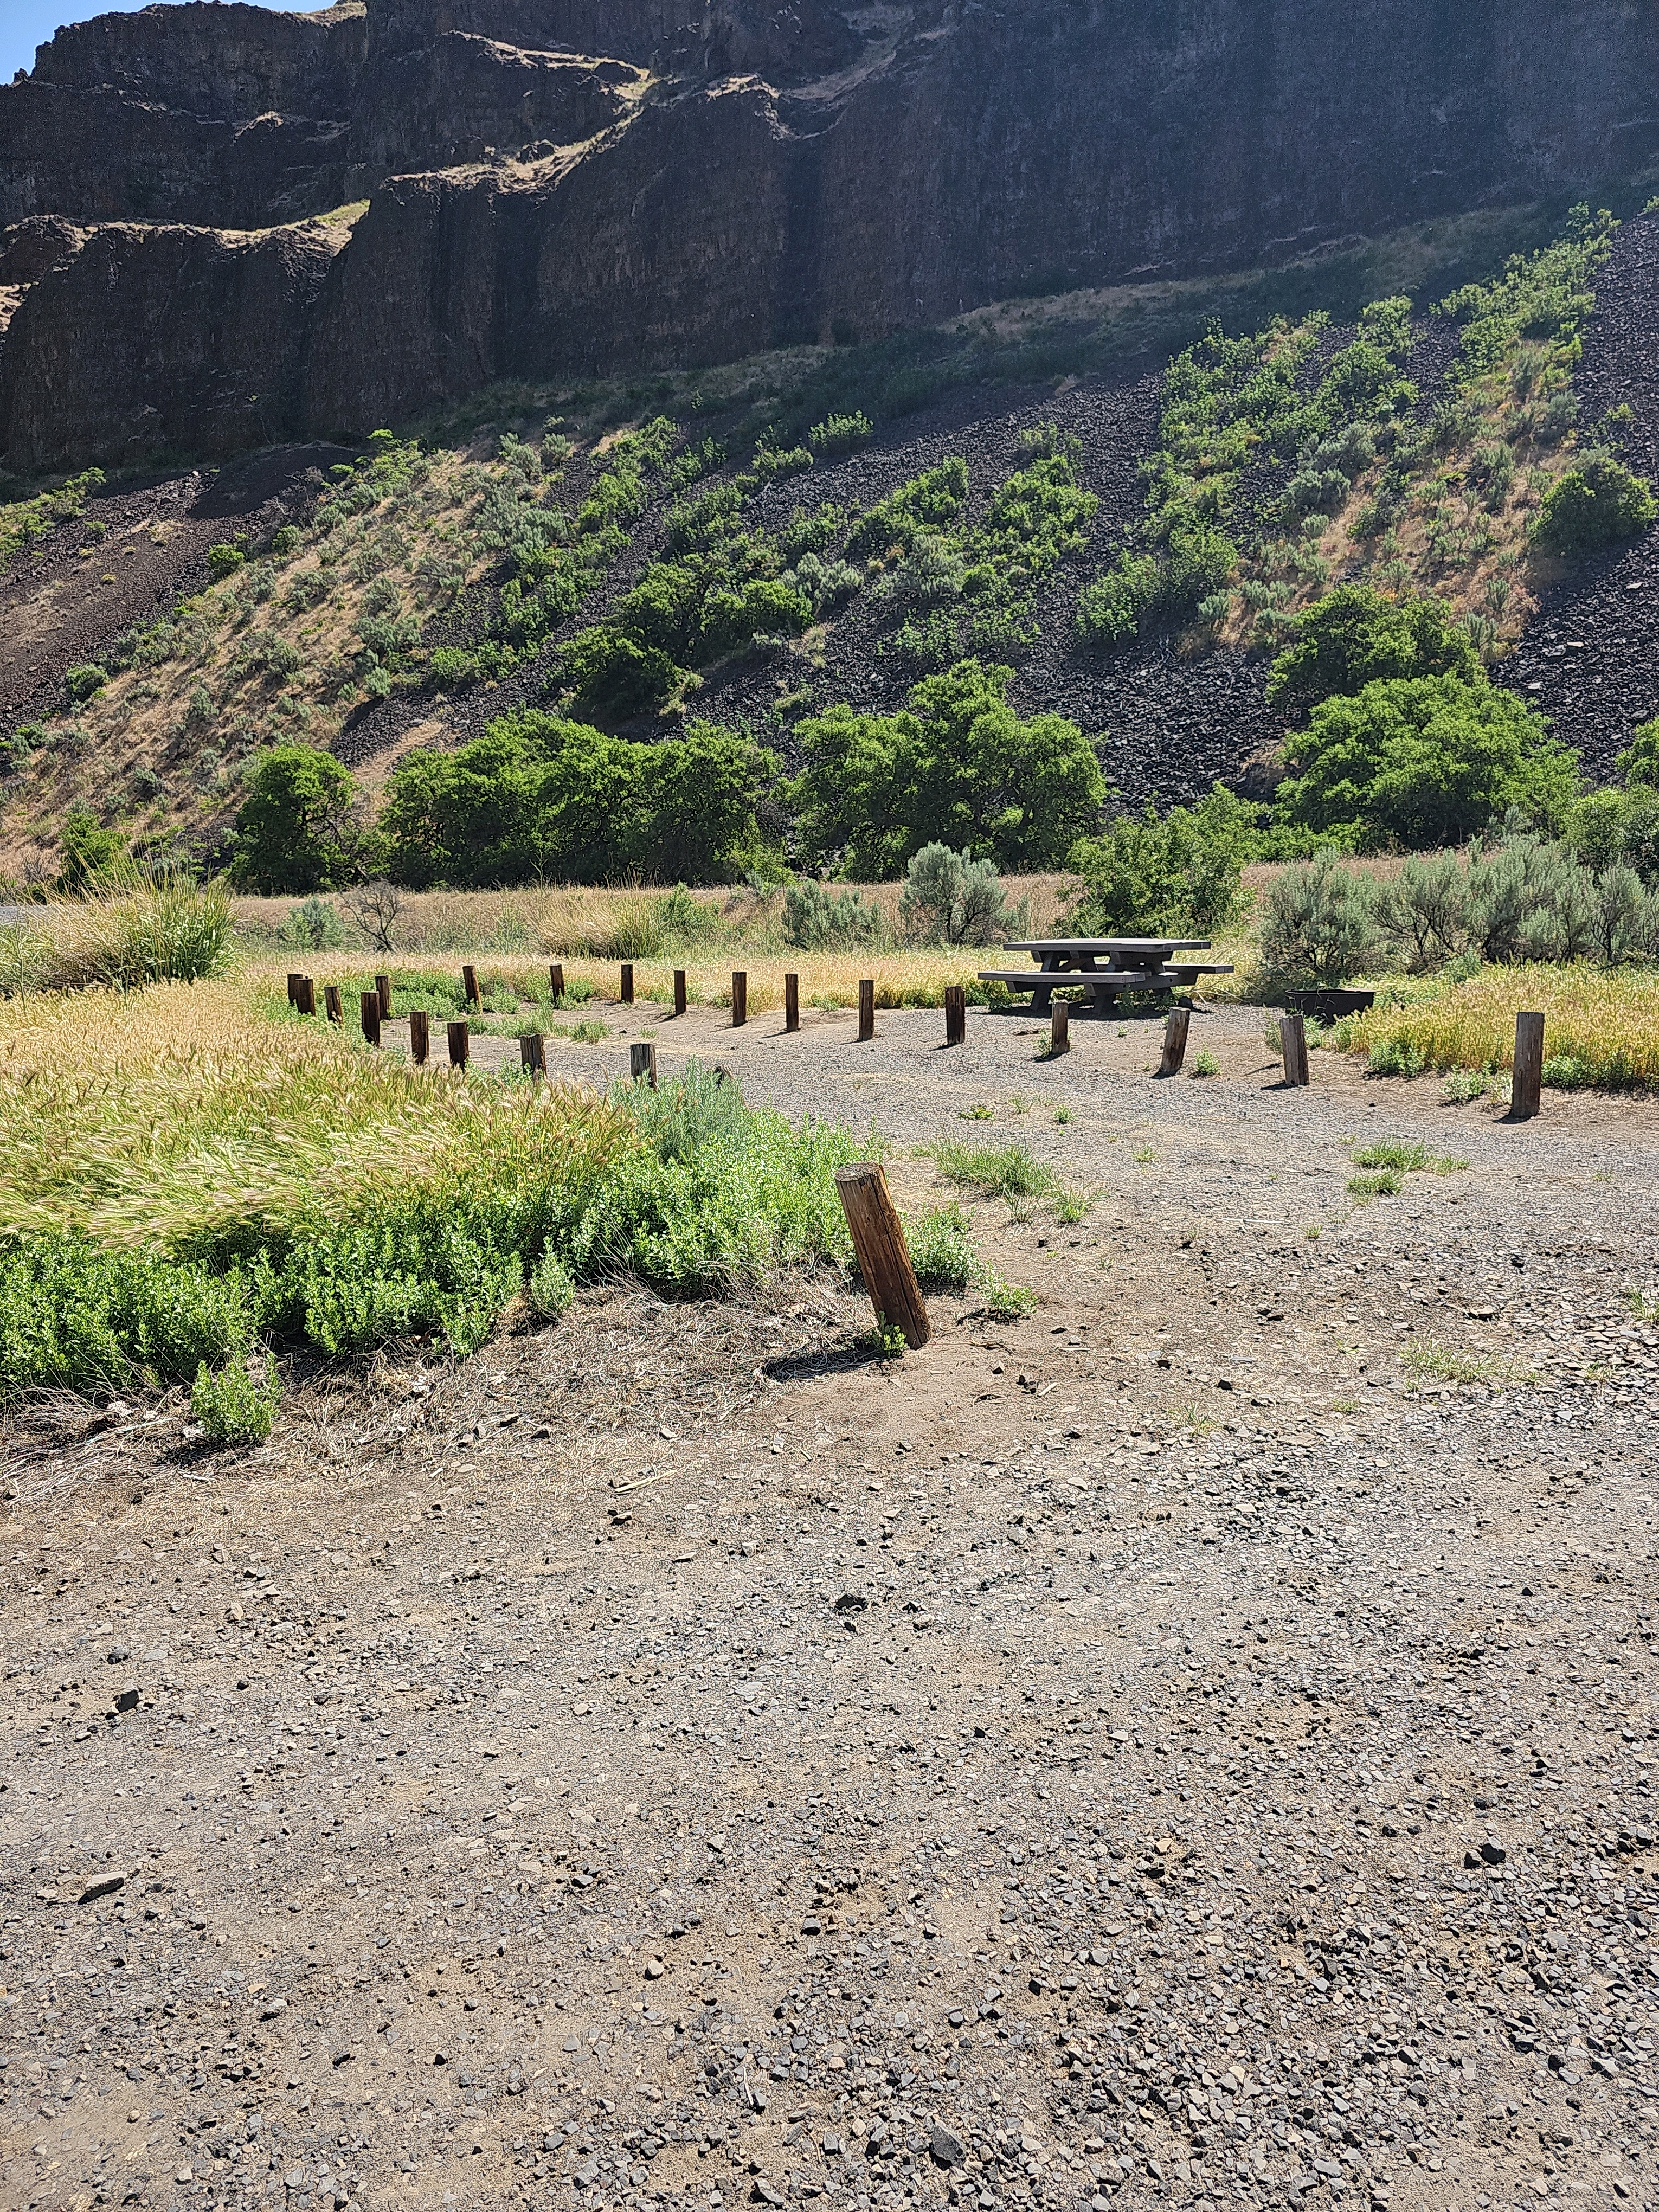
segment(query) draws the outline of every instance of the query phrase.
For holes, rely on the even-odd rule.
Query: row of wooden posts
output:
[[[1510,1111],[1512,1120],[1531,1118],[1540,1111],[1545,1017],[1540,1012],[1517,1013]],[[1279,1024],[1285,1082],[1291,1087],[1306,1087],[1311,1082],[1304,1017],[1285,1013]],[[360,994],[360,1019],[363,1036],[373,1047],[380,1045],[382,1024],[392,1016],[392,987],[389,975],[377,975],[374,990]],[[1191,1016],[1189,1007],[1176,1007],[1166,1019],[1158,1076],[1178,1075],[1184,1065]],[[946,1046],[966,1042],[965,987],[948,986],[943,992]],[[429,1017],[424,1010],[412,1009],[409,1016],[410,1060],[425,1066],[429,1055]],[[1050,1011],[1050,1056],[1069,1051],[1069,1002],[1055,999]],[[312,977],[296,973],[288,975],[289,1002],[301,1014],[315,1015],[315,988]],[[446,1024],[450,1065],[465,1068],[470,1053],[470,1024],[464,1019]],[[642,1040],[630,1046],[631,1073],[656,1087],[655,1044]],[[859,981],[859,1042],[874,1038],[874,980]],[[520,1037],[521,1063],[526,1073],[545,1073],[544,1038],[538,1033]],[[788,972],[784,977],[786,1032],[799,1030],[799,975]],[[744,1026],[747,1020],[747,974],[732,972],[732,1026]],[[344,1015],[339,987],[329,983],[324,992],[326,1018],[339,1024]],[[465,998],[469,1006],[482,1007],[482,998],[475,966],[462,968]],[[676,1017],[687,1012],[687,970],[674,970],[673,1009]],[[550,964],[550,994],[556,1003],[566,995],[562,963]],[[633,966],[621,966],[621,1000],[626,1006],[635,1004]]]

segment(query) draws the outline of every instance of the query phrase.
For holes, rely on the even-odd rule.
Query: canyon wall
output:
[[[1320,0],[1035,0],[835,8],[659,0],[353,0],[313,17],[200,3],[99,19],[58,33],[27,79],[0,89],[0,225],[65,217],[82,242],[21,295],[0,349],[0,448],[15,471],[137,453],[162,418],[177,442],[223,441],[257,418],[227,398],[226,379],[274,393],[256,434],[358,432],[459,397],[489,380],[713,362],[776,343],[870,337],[1012,294],[1238,267],[1418,218],[1581,188],[1633,172],[1659,155],[1659,9],[1640,0],[1382,0],[1341,11]],[[159,321],[250,294],[273,304],[229,313],[220,331],[162,344]],[[268,312],[286,319],[277,378],[238,347],[269,344]],[[246,234],[287,226],[289,248],[252,253]],[[348,228],[307,220],[362,199],[368,208]],[[172,291],[128,312],[166,271]]]

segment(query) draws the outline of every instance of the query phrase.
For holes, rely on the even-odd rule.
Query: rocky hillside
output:
[[[492,383],[729,362],[785,343],[866,341],[1012,297],[1260,264],[1425,217],[1592,187],[1659,153],[1659,17],[1626,0],[1410,0],[1356,12],[1310,0],[1131,8],[1116,0],[956,7],[940,0],[849,9],[721,0],[690,18],[658,0],[353,0],[305,17],[200,1],[76,25],[42,48],[33,72],[0,91],[1,452],[21,474],[173,451],[217,457],[281,438],[355,434],[446,406]]]
[[[1541,496],[1589,446],[1613,438],[1645,469],[1659,453],[1659,391],[1649,370],[1659,304],[1659,214],[1612,226],[1579,216],[1505,266],[1519,228],[1461,227],[1218,292],[1164,288],[1016,304],[894,346],[800,351],[643,385],[497,388],[418,439],[383,431],[362,444],[279,447],[215,471],[81,477],[0,510],[0,604],[9,647],[0,665],[0,867],[19,879],[52,874],[68,811],[82,804],[138,844],[215,851],[240,801],[246,763],[268,744],[293,737],[336,750],[371,791],[411,746],[453,744],[517,706],[554,704],[638,738],[668,733],[687,717],[752,732],[794,767],[802,720],[838,702],[890,710],[920,677],[968,654],[1012,667],[1014,702],[1079,722],[1126,802],[1187,799],[1217,778],[1261,789],[1281,728],[1264,700],[1269,652],[1301,606],[1338,580],[1443,592],[1474,626],[1496,674],[1541,703],[1596,774],[1659,704],[1659,532],[1575,564],[1540,558],[1528,535]],[[1090,620],[1128,564],[1168,562],[1170,501],[1221,518],[1226,579],[1206,598],[1149,606],[1122,637]],[[1244,334],[1163,349],[1222,306]],[[1309,305],[1316,275],[1335,313]]]

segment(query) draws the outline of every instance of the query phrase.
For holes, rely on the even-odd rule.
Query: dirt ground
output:
[[[1156,1025],[1076,1020],[1070,1056],[1043,1062],[1036,1023],[972,1014],[965,1048],[941,1049],[942,1017],[812,1015],[805,1033],[603,1007],[604,1043],[551,1042],[554,1072],[613,1075],[645,1027],[666,1072],[684,1053],[722,1054],[750,1097],[878,1129],[902,1204],[945,1196],[921,1145],[1023,1140],[1091,1206],[972,1205],[983,1252],[1040,1301],[1024,1322],[994,1322],[971,1296],[933,1300],[933,1345],[890,1364],[860,1348],[868,1308],[836,1281],[794,1279],[755,1303],[664,1304],[629,1284],[586,1291],[556,1328],[505,1335],[471,1363],[294,1372],[267,1446],[211,1455],[185,1439],[184,1401],[38,1407],[6,1434],[0,2145],[5,2203],[32,2207],[782,2206],[1367,2206],[1400,2212],[1655,2202],[1654,1483],[1658,1336],[1625,1295],[1655,1291],[1659,1128],[1652,1103],[1558,1098],[1523,1126],[1317,1054],[1311,1091],[1283,1090],[1250,1012],[1195,1019],[1220,1074],[1153,1081]],[[1352,1146],[1394,1133],[1468,1164],[1364,1204],[1346,1194]]]

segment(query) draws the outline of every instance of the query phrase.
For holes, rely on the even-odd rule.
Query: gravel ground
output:
[[[927,2205],[1474,2207],[1654,2201],[1652,1515],[1655,1343],[1620,1295],[1653,1276],[1656,1133],[1651,1104],[1554,1097],[1523,1127],[1316,1054],[1312,1091],[1284,1091],[1249,1012],[1202,1017],[1218,1078],[1150,1081],[1156,1024],[1079,1020],[1069,1059],[1041,1063],[1035,1024],[974,1014],[964,1048],[939,1049],[937,1014],[885,1014],[863,1048],[844,1015],[721,1031],[711,1010],[676,1024],[635,1009],[665,1058],[724,1048],[749,1094],[881,1127],[902,1203],[938,1196],[924,1142],[1021,1139],[1095,1202],[1085,1219],[975,1205],[982,1249],[1041,1302],[1022,1323],[936,1298],[933,1346],[889,1365],[858,1348],[867,1311],[834,1280],[799,1279],[757,1304],[665,1305],[627,1284],[586,1292],[556,1330],[505,1335],[470,1364],[294,1374],[268,1446],[212,1455],[184,1440],[182,1401],[42,1407],[6,1436],[4,1613],[12,1754],[1,1772],[0,2156],[16,2207],[727,2206],[822,2198],[854,2212]],[[1469,1164],[1357,1207],[1345,1194],[1353,1139],[1417,1134]],[[1479,1381],[1437,1382],[1409,1363],[1431,1344]],[[621,1036],[561,1062],[611,1073]]]

